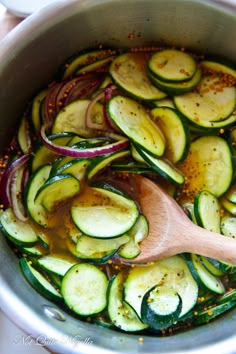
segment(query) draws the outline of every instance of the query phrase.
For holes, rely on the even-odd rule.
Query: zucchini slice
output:
[[[152,121],[144,106],[140,105],[139,103],[134,100],[127,97],[122,96],[118,95],[109,100],[107,105],[108,111],[109,116],[120,129],[129,137],[131,141],[138,145],[146,151],[155,156],[159,156],[163,155],[165,147],[165,139],[163,134],[159,127]]]
[[[110,238],[117,237],[125,233],[131,229],[135,223],[139,215],[139,212],[137,204],[127,196],[120,195],[113,191],[95,187],[87,187],[78,197],[74,199],[71,209],[71,213],[73,221],[83,234],[97,238]]]
[[[121,245],[125,244],[129,241],[130,237],[129,238],[128,234],[125,234],[121,236],[116,238],[108,239],[98,239],[83,235],[79,237],[79,238],[76,244],[76,250],[79,254],[77,255],[82,254],[84,258],[88,258],[91,259],[94,255],[94,259],[98,253],[106,252],[110,253],[114,253]]]
[[[141,309],[141,317],[144,323],[148,324],[148,326],[156,330],[167,328],[175,323],[178,319],[182,309],[182,302],[181,298],[174,288],[168,288],[161,286],[154,286],[154,288],[150,289],[144,296],[142,300]]]
[[[166,97],[166,93],[158,89],[156,86],[152,85],[151,81],[147,74],[146,67],[146,63],[147,55],[144,53],[125,53],[115,58],[110,67],[109,71],[112,78],[118,86],[127,92],[132,96],[142,100],[157,100]]]
[[[236,302],[234,299],[233,301],[229,301],[225,303],[219,304],[206,309],[203,309],[197,312],[193,318],[193,325],[201,325],[207,323],[217,317],[236,306]]]
[[[141,317],[141,311],[142,299],[147,292],[155,286],[163,286],[167,288],[173,289],[178,293],[182,300],[182,309],[180,314],[180,318],[193,308],[197,301],[198,295],[198,286],[189,270],[185,259],[180,256],[174,256],[156,262],[150,265],[140,266],[135,267],[130,270],[124,285],[124,298],[135,310]]]
[[[231,64],[233,63],[229,63],[224,60],[214,59],[210,58],[206,58],[200,62],[200,65],[210,71],[226,74],[232,76],[235,80],[236,78],[236,72],[235,67]]]
[[[107,304],[107,293],[108,281],[106,275],[98,268],[94,265],[85,263],[80,263],[82,264],[77,264],[71,267],[64,276],[62,280],[61,287],[61,292],[66,304],[72,311],[81,316],[88,316],[96,314],[104,310]]]
[[[39,167],[45,164],[54,162],[56,158],[58,155],[52,151],[48,149],[45,145],[39,145],[34,154],[32,160],[31,167],[32,171],[36,171]],[[75,135],[71,133],[62,132],[64,133],[61,133],[55,134],[48,136],[49,140],[58,145],[62,145],[62,146],[66,145],[69,140]]]
[[[136,148],[138,152],[153,170],[170,182],[176,184],[183,184],[184,182],[184,174],[166,159],[165,159],[154,157],[149,154],[145,151],[136,146]]]
[[[23,153],[24,154],[30,153],[29,152],[32,147],[32,144],[30,135],[29,130],[29,123],[28,118],[24,115],[21,119],[18,130],[17,131],[17,140],[20,148]]]
[[[196,219],[199,226],[203,227],[208,230],[217,233],[221,234],[220,225],[221,221],[220,212],[220,205],[218,201],[217,197],[210,192],[206,190],[203,190],[195,197],[194,202],[194,214]]]
[[[50,273],[56,274],[60,276],[64,276],[67,271],[75,264],[77,263],[70,261],[69,261],[57,256],[53,256],[47,255],[40,258],[36,261],[37,267],[39,267],[45,271],[49,272]]]
[[[149,230],[149,226],[147,218],[142,214],[140,214],[136,222],[133,227],[129,230],[127,234],[129,237],[129,241],[123,244],[118,252],[119,256],[124,258],[131,259],[136,257],[140,254],[141,250],[139,243],[145,239],[148,235]]]
[[[185,119],[178,111],[171,108],[165,107],[161,107],[159,108],[154,108],[151,112],[152,117],[154,121],[161,129],[164,134],[167,143],[166,148],[164,155],[167,159],[174,163],[178,162],[184,159],[187,155],[190,144],[190,135],[189,131],[188,126]]]
[[[77,55],[73,56],[66,61],[66,62],[61,69],[61,75],[63,79],[68,78],[75,75],[78,70],[90,64],[95,62],[100,59],[102,59],[115,54],[115,51],[111,51],[110,49],[95,49],[84,53],[80,53]]]
[[[73,175],[76,179],[80,181],[85,177],[87,170],[87,169],[91,162],[90,159],[82,158],[72,158],[70,161],[66,162],[60,167],[55,166],[54,172],[54,175],[65,174],[69,174]]]
[[[54,123],[52,127],[52,134],[63,132],[72,132],[81,135],[85,137],[90,137],[94,135],[93,129],[89,129],[86,125],[86,111],[89,104],[91,100],[85,99],[80,99],[70,103],[59,112],[56,117]],[[103,105],[98,102],[94,106],[91,113],[91,120],[95,122],[104,120],[103,111]]]
[[[114,55],[110,55],[110,56],[105,57],[97,60],[88,64],[83,66],[76,71],[75,75],[85,74],[93,71],[100,70],[109,66],[109,65],[113,60],[115,57]]]
[[[104,168],[105,168],[109,165],[115,160],[125,157],[129,156],[130,154],[130,150],[128,149],[122,149],[124,150],[114,152],[100,157],[95,158],[88,168],[87,171],[87,179],[90,181],[98,174],[102,172]]]
[[[46,227],[48,226],[48,217],[46,211],[42,205],[40,204],[35,203],[35,198],[37,193],[39,189],[45,182],[48,178],[51,170],[51,165],[47,164],[40,167],[32,174],[27,182],[24,195],[25,195],[25,204],[27,213],[31,219],[41,226]]]
[[[210,258],[203,256],[199,256],[202,263],[209,272],[213,275],[219,277],[219,276],[223,276],[225,273],[220,268],[218,264],[218,261],[216,261]]]
[[[164,49],[153,54],[148,61],[148,68],[154,76],[163,81],[178,82],[187,81],[191,79],[195,73],[197,69],[197,64],[194,58],[190,54],[180,50],[170,49]]]
[[[80,190],[80,183],[77,178],[70,174],[60,174],[62,175],[57,175],[50,178],[40,187],[36,194],[35,199],[35,203],[41,205],[49,212],[53,212],[57,206],[66,202],[70,199],[77,195]]]
[[[34,98],[32,103],[31,112],[31,121],[34,128],[35,132],[39,132],[42,122],[42,105],[46,97],[48,92],[48,88],[46,88],[39,91],[39,92]]]
[[[217,136],[208,136],[199,137],[190,144],[189,152],[185,160],[178,164],[178,168],[183,172],[186,178],[183,185],[188,194],[193,200],[197,194],[202,190],[207,190],[218,197],[225,193],[231,184],[233,173],[233,169],[231,149],[226,140]]]
[[[201,69],[198,68],[193,76],[190,80],[181,82],[171,82],[163,81],[154,76],[151,72],[148,72],[148,73],[153,84],[161,90],[169,94],[170,95],[182,95],[194,89],[200,82],[202,78],[202,73]],[[175,108],[174,104],[172,108]]]
[[[123,298],[123,286],[126,276],[124,272],[120,272],[111,279],[109,284],[108,291],[108,309],[107,307],[109,317],[113,324],[120,329],[129,332],[135,332],[143,330],[148,327],[147,324],[143,323],[135,311]]]
[[[189,92],[183,95],[175,96],[174,98],[174,102],[177,108],[192,124],[205,127],[211,127],[212,123],[216,122],[219,123],[223,123],[222,121],[231,116],[235,108],[236,95],[236,91],[235,87],[224,87],[222,81],[216,76],[206,76],[201,80],[198,91]]]
[[[61,295],[49,281],[39,272],[30,265],[30,262],[27,261],[26,258],[22,257],[19,262],[23,273],[28,281],[36,291],[37,291],[46,298],[56,303],[62,304],[64,301],[63,302],[63,298]]]
[[[189,266],[191,269],[192,273],[198,282],[199,283],[203,285],[204,287],[213,292],[219,294],[223,294],[225,291],[225,289],[221,279],[215,276],[208,271],[201,262],[199,256],[195,254],[191,254],[191,260],[193,268],[189,262]]]
[[[236,217],[235,217],[231,215],[225,215],[221,220],[221,226],[220,224],[222,234],[229,237],[236,238]]]
[[[12,209],[10,208],[7,209],[1,213],[0,218],[1,227],[5,235],[14,243],[19,246],[23,246],[28,247],[34,246],[38,241],[39,240],[37,234],[28,221],[24,222],[17,219],[14,214]]]
[[[232,184],[225,194],[224,197],[230,202],[236,204],[236,183],[235,183],[233,184]]]

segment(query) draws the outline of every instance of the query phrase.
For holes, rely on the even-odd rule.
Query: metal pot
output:
[[[15,127],[27,100],[41,87],[51,80],[59,65],[70,55],[84,48],[96,46],[101,43],[114,47],[126,47],[163,42],[170,45],[184,46],[201,52],[221,55],[232,60],[236,59],[236,6],[233,1],[187,0],[66,0],[50,5],[26,19],[1,42],[0,59],[0,111],[1,115],[0,148],[4,147],[14,133]],[[121,333],[77,320],[46,300],[31,288],[21,274],[17,259],[3,237],[0,237],[0,306],[7,316],[25,331],[53,352],[60,353],[150,353],[214,353],[236,353],[236,311],[232,311],[214,322],[173,336],[160,338],[152,336],[144,336],[144,342],[139,342],[139,335]]]

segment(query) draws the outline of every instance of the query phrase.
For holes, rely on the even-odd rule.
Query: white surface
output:
[[[1,3],[8,8],[9,11],[17,16],[22,17],[26,17],[34,12],[39,9],[51,3],[56,0],[0,0]]]
[[[26,334],[19,329],[6,318],[4,314],[0,311],[0,353],[3,354],[49,354],[49,352],[39,343],[30,336]]]

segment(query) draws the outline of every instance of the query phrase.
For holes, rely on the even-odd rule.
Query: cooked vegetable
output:
[[[98,324],[121,331],[163,334],[206,323],[236,306],[236,265],[194,254],[180,254],[151,263],[132,267],[129,262],[140,254],[143,241],[149,234],[149,221],[140,208],[138,191],[132,174],[142,174],[160,184],[186,211],[193,222],[206,229],[221,233],[223,237],[236,237],[235,128],[236,81],[235,68],[232,63],[191,54],[186,50],[150,47],[124,51],[100,48],[76,54],[61,67],[55,81],[37,93],[23,114],[10,149],[2,155],[1,202],[0,227],[19,257],[22,271],[32,287],[47,298],[72,311],[82,319],[87,319]]]

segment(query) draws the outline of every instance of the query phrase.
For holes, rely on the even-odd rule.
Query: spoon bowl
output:
[[[143,263],[150,262],[184,252],[194,253],[216,259],[236,265],[236,240],[207,230],[194,224],[188,217],[183,210],[174,199],[167,194],[160,186],[147,178],[139,176],[135,176],[135,180],[139,197],[139,203],[143,214],[147,217],[149,224],[149,236],[143,240],[141,244],[141,253],[129,263]]]

